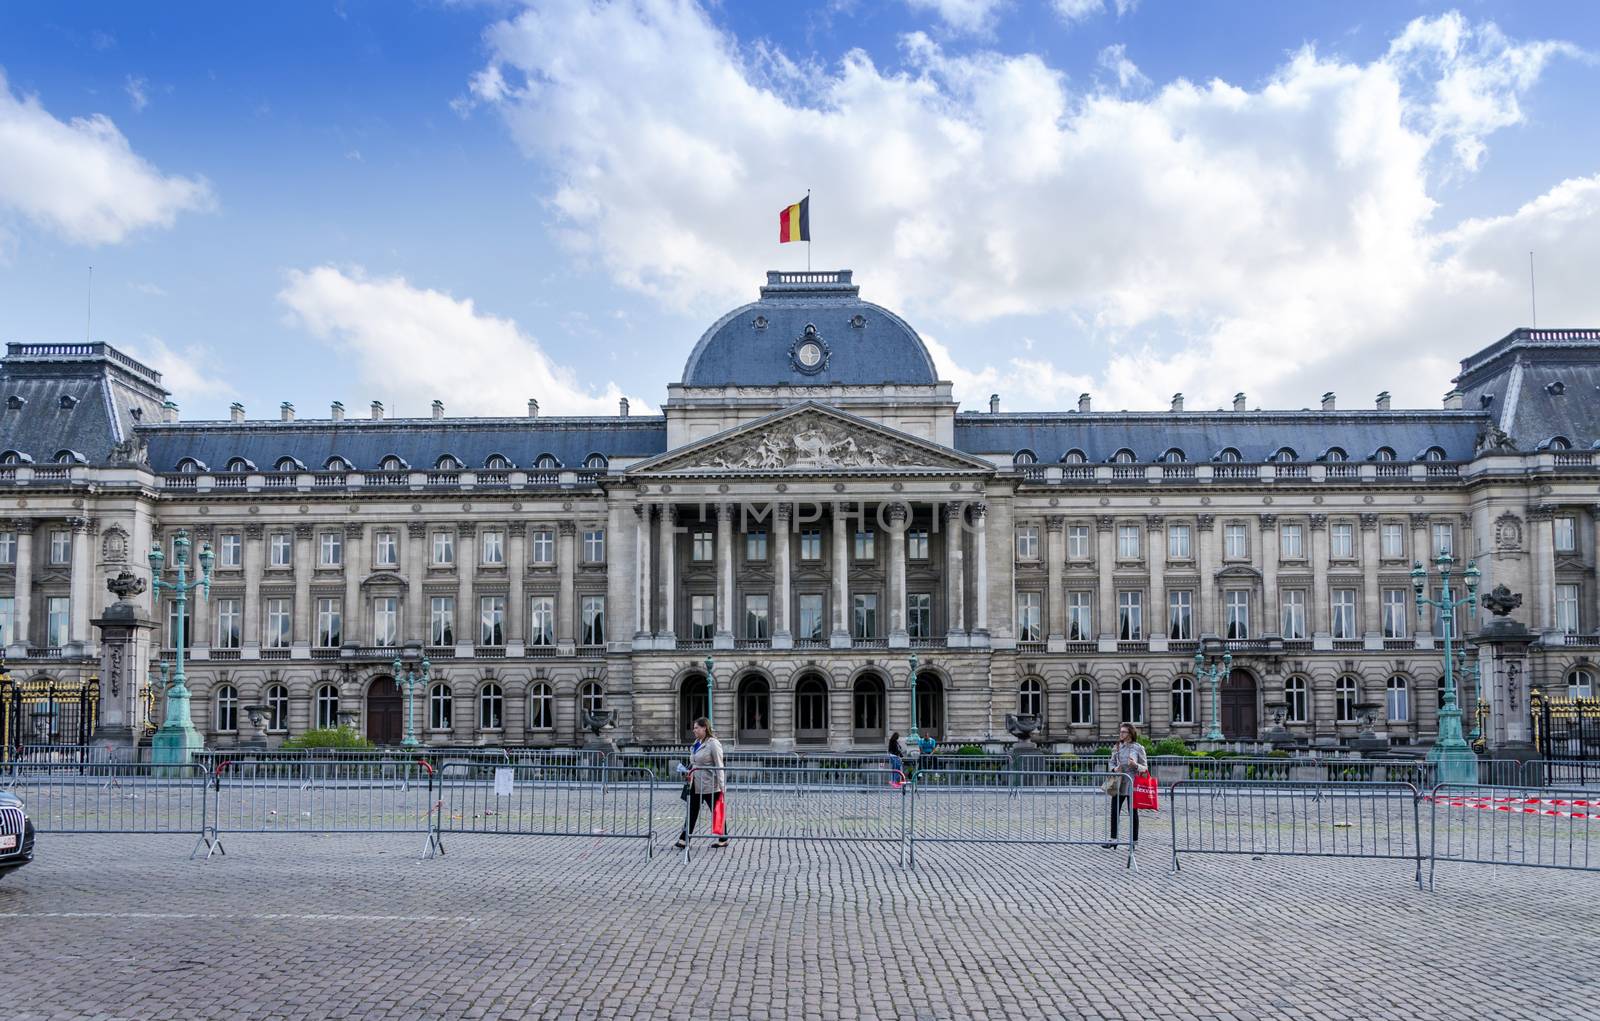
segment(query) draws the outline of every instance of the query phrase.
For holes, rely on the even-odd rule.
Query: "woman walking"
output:
[[[905,751],[899,732],[893,732],[890,736],[888,743],[888,754],[889,764],[894,774],[890,784],[896,788],[903,787],[907,779],[904,764]]]
[[[693,721],[692,728],[695,737],[690,756],[690,768],[686,789],[689,805],[688,827],[680,833],[676,846],[681,849],[686,847],[689,834],[696,828],[702,804],[712,810],[714,833],[716,817],[722,814],[724,793],[726,789],[723,750],[707,717],[700,717]],[[728,847],[728,836],[723,831],[712,847]]]
[[[1111,797],[1110,842],[1102,844],[1103,848],[1113,848],[1118,838],[1119,818],[1123,802],[1128,803],[1131,822],[1130,840],[1136,845],[1139,835],[1138,811],[1132,808],[1131,794],[1133,778],[1148,773],[1148,762],[1145,750],[1138,742],[1138,734],[1135,725],[1125,723],[1120,726],[1118,743],[1112,751],[1108,770],[1120,781]]]

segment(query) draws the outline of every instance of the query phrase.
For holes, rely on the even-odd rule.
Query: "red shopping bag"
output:
[[[1158,783],[1153,774],[1147,773],[1134,778],[1133,805],[1133,810],[1155,811],[1159,810],[1158,795]]]
[[[712,834],[719,836],[726,836],[726,830],[724,796],[722,792],[718,792],[715,798],[712,819]]]

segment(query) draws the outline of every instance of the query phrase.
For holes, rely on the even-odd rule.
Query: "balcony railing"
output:
[[[1364,640],[1360,639],[1333,639],[1332,646],[1335,651],[1359,651],[1365,648]]]
[[[283,473],[281,474],[271,474],[263,476],[263,484],[266,489],[284,489],[295,488],[297,480],[297,475],[293,473]]]
[[[1033,654],[1046,652],[1047,643],[1043,641],[1033,640],[1017,641],[1017,652],[1022,653]]]
[[[311,648],[309,657],[313,660],[322,661],[335,660],[340,658],[342,650],[336,647],[334,648]]]
[[[162,487],[166,489],[181,490],[192,490],[196,488],[197,482],[197,476],[190,474],[163,475],[162,482]]]
[[[409,474],[404,472],[374,472],[364,475],[364,487],[369,488],[406,488],[409,484]]]
[[[431,660],[452,659],[456,657],[456,651],[454,645],[448,646],[429,646],[424,648],[424,655]]]
[[[557,650],[554,644],[547,643],[545,644],[530,644],[525,647],[525,655],[531,658],[546,658],[555,656]]]
[[[770,639],[736,639],[733,647],[737,650],[749,650],[768,649],[771,645]]]
[[[241,659],[241,650],[234,648],[213,648],[209,650],[209,658],[214,661],[234,661]]]
[[[480,646],[474,647],[474,654],[476,658],[485,659],[506,658],[506,648],[503,646]]]
[[[914,637],[909,639],[909,644],[912,649],[919,649],[940,648],[945,646],[945,639],[941,637],[936,638],[932,637]],[[796,642],[796,648],[800,647],[799,642]]]
[[[264,648],[259,651],[259,658],[262,660],[288,660],[290,656],[290,650],[287,648]]]

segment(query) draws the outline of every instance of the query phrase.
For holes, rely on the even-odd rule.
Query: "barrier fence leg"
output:
[[[1413,789],[1413,822],[1416,846],[1416,868],[1415,881],[1419,891],[1423,890],[1421,833],[1420,826],[1420,807],[1422,795],[1420,791]],[[1430,807],[1430,860],[1432,853],[1432,828],[1433,814]]]
[[[445,848],[442,839],[442,820],[445,800],[443,788],[443,778],[430,771],[429,776],[429,796],[430,800],[428,840],[422,860],[428,860],[445,855]],[[437,778],[438,796],[434,798],[434,785]]]
[[[201,831],[189,857],[192,861],[204,845],[206,851],[205,860],[209,861],[214,853],[226,854],[217,827],[210,822],[208,787],[217,796],[217,815],[220,820],[220,773],[211,782],[203,778],[201,782],[202,810]]]
[[[905,859],[908,868],[916,868],[915,849],[916,807],[918,783],[914,779],[905,785],[909,790],[909,806],[908,810],[909,822],[904,828],[905,850]]]
[[[654,804],[656,788],[653,778],[646,789],[648,799],[647,814],[647,825],[645,829],[646,851],[647,862],[653,860],[654,844]]]
[[[1173,789],[1169,790],[1168,796],[1171,807],[1170,817],[1171,821],[1172,847],[1172,873],[1177,874],[1180,870],[1180,865],[1178,853],[1178,832],[1177,828],[1178,800],[1175,784]]]

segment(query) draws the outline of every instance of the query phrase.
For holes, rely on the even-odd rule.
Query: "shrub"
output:
[[[1092,757],[1102,758],[1111,756],[1112,751],[1111,745],[1100,745],[1093,750]]]
[[[981,756],[985,753],[983,749],[980,745],[967,744],[959,747],[956,754],[960,756]]]
[[[1183,740],[1169,737],[1155,743],[1153,747],[1148,750],[1150,754],[1157,756],[1190,756],[1194,753]]]
[[[373,743],[368,740],[350,727],[313,729],[283,742],[282,747],[288,749],[307,749],[340,748],[365,749],[374,747]]]

